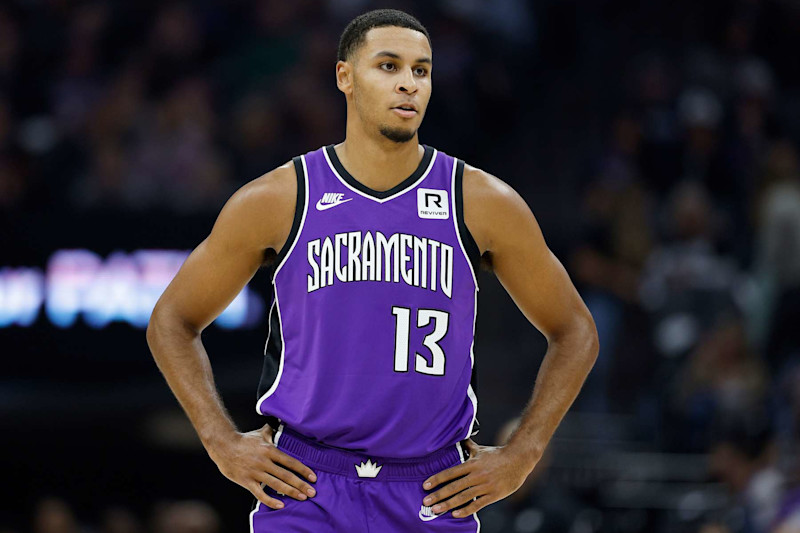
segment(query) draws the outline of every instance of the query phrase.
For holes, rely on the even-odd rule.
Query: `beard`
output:
[[[408,142],[413,139],[417,132],[417,130],[409,130],[398,128],[394,128],[384,125],[382,125],[379,130],[382,135],[388,139],[396,143],[403,143]]]

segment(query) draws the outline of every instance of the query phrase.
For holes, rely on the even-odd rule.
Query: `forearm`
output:
[[[526,467],[532,469],[540,458],[558,426],[577,396],[596,359],[598,350],[597,336],[593,321],[589,318],[580,322],[568,334],[550,341],[547,352],[540,368],[531,398],[523,412],[519,427],[510,437],[507,447],[520,454]]]
[[[174,317],[154,312],[147,330],[147,341],[157,365],[180,404],[186,413],[206,448],[218,441],[229,437],[238,430],[227,412],[216,388],[209,359],[201,340],[199,332],[193,331]]]

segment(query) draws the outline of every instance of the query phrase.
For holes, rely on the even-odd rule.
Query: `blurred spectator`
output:
[[[147,76],[145,67],[137,62],[128,62],[110,79],[102,97],[95,102],[88,130],[88,140],[95,146],[114,139],[120,141],[129,140],[134,134],[135,130],[143,119],[148,110],[145,100],[145,93]]]
[[[701,451],[702,437],[696,434],[697,439],[686,439],[683,433],[683,415],[677,414],[678,419],[673,419],[671,392],[680,388],[675,382],[683,379],[678,375],[685,356],[691,352],[712,328],[716,327],[724,317],[739,313],[744,276],[733,257],[721,254],[718,243],[719,221],[712,201],[704,187],[695,182],[686,182],[676,187],[671,196],[668,210],[667,229],[668,240],[655,249],[648,259],[641,281],[641,302],[651,316],[655,346],[662,357],[657,366],[656,377],[659,387],[663,445],[672,451]],[[708,417],[711,413],[707,412],[701,418]],[[703,356],[714,359],[716,355]]]
[[[581,237],[570,258],[570,266],[583,297],[596,322],[601,345],[600,354],[579,398],[577,408],[586,411],[604,412],[632,407],[641,387],[645,386],[646,378],[634,381],[617,378],[622,373],[632,371],[641,377],[646,376],[647,361],[640,354],[631,359],[624,345],[638,347],[647,342],[647,328],[629,327],[641,313],[637,299],[637,290],[641,269],[650,251],[653,238],[649,215],[652,200],[639,181],[639,164],[641,141],[641,123],[629,112],[622,112],[613,119],[609,144],[599,159],[598,176],[588,185],[583,201]]]
[[[152,95],[159,97],[169,90],[181,79],[196,76],[201,68],[202,34],[196,18],[198,10],[189,4],[181,2],[171,2],[161,6],[155,17],[148,43],[148,73],[150,84],[149,90]]]
[[[101,533],[144,533],[144,530],[138,519],[129,509],[119,506],[114,506],[106,509],[103,513],[100,530]]]
[[[127,200],[124,196],[125,188],[125,166],[124,153],[121,148],[111,142],[107,142],[92,154],[93,159],[88,174],[78,181],[71,192],[72,200],[76,206],[89,207],[95,206],[112,207],[120,207],[125,206]]]
[[[676,389],[672,394],[674,404],[673,408],[681,421],[681,427],[672,429],[684,440],[685,449],[703,451],[707,446],[708,429],[715,418],[721,416],[729,417],[751,412],[764,402],[768,383],[768,376],[763,364],[749,351],[743,323],[737,319],[728,319],[709,332],[687,359],[675,383]]]
[[[768,415],[758,411],[751,411],[745,414],[729,415],[721,417],[716,425],[711,447],[710,466],[712,474],[727,486],[734,498],[728,525],[734,533],[769,533],[770,527],[778,514],[785,489],[785,477],[776,467],[776,450],[774,446],[774,436]]]
[[[217,210],[233,191],[229,179],[227,162],[213,144],[216,125],[209,85],[201,79],[186,79],[176,84],[143,123],[131,152],[130,177],[125,186],[124,197],[130,207],[143,208],[167,205],[178,211]]]
[[[800,321],[800,170],[796,148],[791,142],[784,140],[775,143],[769,150],[766,161],[764,177],[764,191],[758,207],[758,222],[756,252],[756,269],[766,293],[762,309],[770,316],[766,349],[769,360],[775,369],[780,369],[789,357],[800,358],[800,340],[795,329]]]
[[[42,500],[37,504],[34,515],[33,527],[32,529],[33,533],[80,533],[81,529],[78,524],[72,510],[65,501],[55,498],[47,498]]]
[[[632,384],[615,378],[616,373],[632,370],[641,377],[646,373],[647,361],[639,355],[629,361],[625,356],[630,355],[619,342],[622,337],[629,346],[647,344],[648,329],[627,327],[636,321],[632,316],[641,314],[637,298],[637,289],[640,273],[651,246],[650,224],[648,220],[649,197],[638,183],[629,181],[632,177],[623,173],[611,175],[591,185],[584,200],[585,222],[581,242],[571,256],[571,267],[584,299],[595,320],[601,345],[600,355],[582,391],[578,405],[578,409],[599,412],[609,411],[609,400],[618,408],[624,405],[631,406],[630,400],[638,395],[636,385],[645,386],[645,379]],[[625,142],[625,134],[619,133],[621,145]],[[618,129],[626,129],[624,125],[618,124]],[[612,380],[615,386],[609,389]]]
[[[280,109],[265,95],[254,92],[244,97],[238,104],[234,112],[232,137],[235,141],[236,159],[235,176],[238,181],[243,181],[255,178],[283,163],[280,159],[280,154],[286,154],[282,138],[283,121]]]
[[[637,107],[642,122],[641,157],[641,171],[649,186],[660,194],[666,192],[682,174],[680,146],[680,125],[674,103],[675,96],[680,87],[679,75],[674,64],[665,57],[649,54],[637,59],[633,73],[633,92],[631,99]]]
[[[664,356],[673,357],[683,354],[696,345],[704,331],[713,325],[721,314],[736,308],[736,290],[743,277],[734,259],[720,254],[718,250],[718,219],[711,199],[705,189],[698,183],[686,182],[674,189],[669,203],[667,230],[670,240],[654,250],[648,259],[642,279],[641,295],[644,306],[656,316],[656,345]]]
[[[721,101],[713,92],[703,89],[693,88],[685,90],[680,96],[677,105],[678,116],[685,133],[681,174],[676,177],[684,181],[700,183],[715,197],[727,197],[731,190],[736,191],[735,184],[731,184],[722,159],[720,129],[724,111]]]
[[[127,64],[114,76],[102,96],[94,102],[85,124],[81,125],[75,136],[67,135],[56,149],[54,158],[59,162],[59,173],[73,172],[74,178],[66,196],[77,208],[129,208],[130,202],[126,195],[132,176],[130,166],[130,148],[145,114],[144,90],[145,78],[142,68],[135,64]]]
[[[780,533],[794,533],[800,530],[800,360],[792,366],[784,368],[778,382],[777,395],[775,403],[777,407],[777,427],[780,450],[782,454],[779,465],[781,470],[786,475],[789,488],[776,518],[776,531]]]
[[[101,50],[99,44],[110,14],[110,7],[100,2],[84,4],[77,8],[71,21],[66,48],[59,78],[54,83],[52,98],[52,106],[62,128],[71,135],[85,134],[83,127],[95,101],[102,95],[103,89],[99,68]]]
[[[777,379],[777,392],[779,396],[776,400],[779,416],[779,429],[787,454],[786,470],[793,473],[796,482],[800,485],[800,362],[796,362],[793,366],[784,369],[783,373]]]
[[[10,91],[12,86],[16,81],[14,76],[20,48],[20,33],[17,22],[5,8],[0,7],[0,93]]]
[[[732,533],[730,529],[725,525],[720,523],[714,522],[710,522],[712,523],[707,523],[701,526],[697,533]]]
[[[797,533],[800,529],[800,489],[796,489],[790,492],[784,500],[779,510],[775,519],[773,533]]]
[[[153,533],[220,533],[220,519],[216,512],[207,503],[198,501],[181,501],[179,502],[163,503],[158,506],[153,516]]]
[[[26,160],[23,154],[12,138],[14,126],[11,110],[8,101],[0,95],[0,211],[22,206],[26,199],[29,187]]]

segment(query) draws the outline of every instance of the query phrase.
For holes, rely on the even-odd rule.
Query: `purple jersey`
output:
[[[374,191],[354,179],[341,164],[332,145],[294,159],[298,182],[297,206],[292,229],[272,271],[273,295],[257,411],[320,443],[386,457],[403,458],[424,456],[469,437],[476,427],[477,399],[473,386],[474,364],[473,350],[478,288],[476,276],[479,251],[463,221],[461,185],[464,163],[425,145],[425,155],[414,173],[389,191]]]

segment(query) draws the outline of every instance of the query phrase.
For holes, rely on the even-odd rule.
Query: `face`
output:
[[[431,49],[425,34],[406,28],[390,26],[371,29],[367,34],[365,42],[356,51],[350,61],[337,63],[337,85],[345,94],[355,113],[352,119],[359,121],[367,131],[398,143],[408,142],[414,138],[421,123],[431,95]]]

